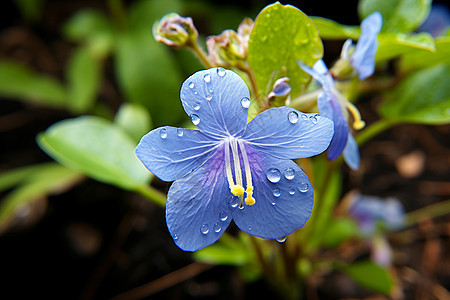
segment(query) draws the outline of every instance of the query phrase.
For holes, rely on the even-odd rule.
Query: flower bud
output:
[[[192,18],[188,17],[184,18],[175,13],[171,13],[164,16],[159,22],[155,22],[153,28],[153,34],[156,41],[160,42],[172,47],[180,48],[185,46],[189,46],[195,43],[198,37],[198,32],[193,23]]]
[[[268,97],[268,101],[276,101],[276,102],[284,105],[288,100],[289,102],[289,96],[291,91],[291,87],[288,83],[289,79],[288,77],[284,77],[279,79],[274,83],[272,91],[269,93]]]

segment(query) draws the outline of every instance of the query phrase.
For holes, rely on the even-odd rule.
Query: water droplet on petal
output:
[[[194,102],[193,109],[195,110],[199,110],[200,108],[200,103],[196,102],[195,104]]]
[[[295,177],[295,170],[292,168],[287,168],[284,172],[284,174],[286,178],[286,179],[291,180]]]
[[[303,120],[307,120],[308,118],[309,117],[305,114],[301,114],[303,115],[301,116]]]
[[[209,233],[209,226],[207,224],[203,224],[201,227],[201,233],[205,235]]]
[[[178,237],[175,233],[173,236],[174,241],[175,240],[179,239],[178,238]]]
[[[212,95],[207,95],[206,98],[207,101],[210,101],[212,99]]]
[[[200,119],[198,115],[193,114],[192,116],[191,114],[191,121],[192,121],[194,125],[198,125],[200,123]]]
[[[190,82],[188,86],[189,86],[189,88],[193,89],[195,86],[194,82]]]
[[[160,131],[160,137],[164,139],[167,137],[167,130],[166,128],[162,128]]]
[[[218,76],[220,77],[224,77],[226,75],[226,71],[222,68],[218,68],[217,71]]]
[[[283,237],[285,238],[275,239],[278,241],[276,242],[283,243],[286,241],[287,237]]]
[[[248,230],[251,231],[252,230],[251,226],[248,226]]]
[[[240,201],[240,198],[236,196],[234,197],[233,198],[230,204],[231,206],[231,207],[235,208],[239,205]]]
[[[177,128],[177,134],[179,137],[183,136],[184,132],[183,129],[179,128]]]
[[[317,124],[318,121],[316,116],[310,116],[310,120],[313,124]]]
[[[275,188],[273,191],[273,195],[276,197],[280,197],[281,193],[280,189],[279,188]]]
[[[222,228],[220,224],[216,223],[215,223],[213,227],[214,232],[218,233],[220,232]]]
[[[267,178],[270,182],[275,183],[279,182],[281,178],[281,174],[279,170],[274,168],[270,169],[269,169],[266,174]]]
[[[293,187],[289,187],[289,193],[290,195],[294,195],[295,193],[295,189]]]
[[[300,184],[299,188],[300,192],[304,192],[303,193],[308,191],[309,187],[307,183],[302,181]]]
[[[298,117],[299,119],[298,113],[295,111],[291,111],[288,115],[288,119],[290,123],[294,124],[298,122]]]
[[[228,216],[226,212],[222,211],[219,215],[220,220],[224,222],[228,219]]]
[[[247,108],[249,108],[251,103],[250,99],[246,97],[245,97],[241,99],[241,103],[242,107]]]
[[[211,75],[209,74],[205,74],[203,78],[206,83],[209,83],[211,80]]]

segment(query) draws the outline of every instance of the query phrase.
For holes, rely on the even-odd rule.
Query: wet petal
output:
[[[343,151],[344,159],[347,164],[351,169],[356,170],[359,168],[360,160],[360,156],[358,146],[355,140],[350,132],[349,131],[348,136],[347,143]]]
[[[219,68],[214,68],[206,70],[200,71],[194,74],[185,81],[182,86],[180,95],[183,106],[186,112],[191,118],[192,122],[205,134],[216,137],[226,137],[228,134],[238,136],[245,128],[250,100],[249,91],[244,81],[237,74],[232,71]]]
[[[375,66],[375,56],[377,49],[378,43],[377,36],[381,29],[382,25],[382,15],[378,12],[374,12],[363,20],[361,24],[361,34],[355,48],[355,50],[350,59],[353,67],[357,70],[360,81],[368,77],[373,74]]]
[[[248,148],[254,186],[254,197],[256,201],[254,205],[249,206],[245,204],[243,209],[235,208],[231,210],[234,221],[241,230],[249,234],[264,238],[275,239],[283,238],[304,225],[311,215],[313,204],[313,189],[307,177],[299,167],[292,160],[283,160],[253,152]]]
[[[203,134],[197,130],[177,128],[166,126],[152,130],[141,139],[135,151],[137,156],[143,163],[149,171],[162,180],[167,181],[172,181],[184,176],[193,170],[199,167],[214,153],[218,146],[218,142]]]
[[[333,160],[340,156],[346,146],[349,129],[347,122],[343,114],[340,106],[337,100],[333,94],[326,92],[322,92],[318,98],[318,104],[319,112],[325,116],[332,119],[334,123],[334,135],[332,140],[328,149],[328,159]]]
[[[253,146],[254,148],[279,158],[290,159],[294,159],[308,157],[319,154],[327,149],[333,134],[333,123],[329,119],[316,114],[306,114],[289,107],[279,107],[269,109],[259,114],[248,124],[243,139]]]
[[[236,197],[231,194],[226,178],[223,161],[223,153],[218,154],[208,160],[202,167],[183,178],[174,182],[168,193],[166,208],[166,220],[168,228],[176,244],[182,249],[186,251],[195,251],[211,244],[218,240],[228,226],[232,218],[229,209],[229,203]]]

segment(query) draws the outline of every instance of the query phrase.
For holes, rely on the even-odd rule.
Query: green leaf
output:
[[[38,104],[56,108],[62,108],[66,106],[66,102],[67,94],[62,84],[53,78],[36,72],[18,63],[7,61],[0,61],[0,95]]]
[[[424,51],[407,53],[402,57],[401,64],[402,68],[405,72],[412,69],[429,67],[438,64],[450,64],[450,37],[439,37],[435,39],[435,46],[436,50],[433,52]]]
[[[156,42],[151,35],[151,31],[149,28],[148,32],[137,31],[118,34],[116,42],[116,74],[119,85],[128,100],[143,105],[149,109],[153,121],[157,126],[177,123],[183,118],[184,114],[179,97],[179,92],[182,82],[182,78],[176,64],[169,55],[168,49]]]
[[[67,39],[76,42],[81,42],[85,44],[89,50],[95,57],[100,58],[106,57],[112,49],[113,41],[113,32],[111,23],[106,17],[106,16],[99,12],[91,9],[86,9],[80,11],[70,18],[63,26],[63,33]]]
[[[357,227],[356,223],[352,220],[347,218],[335,218],[330,220],[327,227],[324,232],[322,241],[325,246],[332,248],[339,246],[343,242],[352,237],[356,236],[357,232]]]
[[[339,39],[339,40],[351,38],[351,39],[356,40],[358,39],[360,34],[360,30],[359,26],[351,26],[339,24],[338,22],[328,19],[320,17],[310,17],[312,21],[316,24],[321,38],[330,40]]]
[[[150,178],[150,174],[135,156],[134,151],[136,144],[121,128],[107,120],[98,117],[90,116],[82,116],[76,118],[64,120],[54,124],[47,129],[44,133],[39,134],[37,140],[40,147],[49,155],[64,166],[81,172],[97,180],[131,190],[136,189],[140,186],[147,183]]]
[[[380,113],[387,119],[398,121],[427,124],[444,124],[450,122],[450,86],[447,81],[450,76],[450,64],[442,64],[415,72],[406,78],[392,91],[386,95],[386,102],[381,105],[380,109]]]
[[[50,194],[59,193],[68,189],[81,180],[83,177],[80,173],[70,170],[60,165],[53,163],[21,168],[19,172],[9,174],[20,178],[22,182],[20,186],[6,195],[0,205],[0,233],[4,232],[8,227],[16,216],[21,214],[22,211],[28,209],[31,204],[35,201]]]
[[[378,265],[371,261],[362,261],[360,262],[356,262],[348,266],[341,268],[341,272],[342,271],[349,276],[356,282],[362,286],[375,292],[381,293],[386,295],[389,294],[393,287],[394,283],[392,276],[387,268],[382,267]]]
[[[148,132],[151,128],[151,118],[146,108],[138,104],[124,103],[120,108],[115,117],[114,122],[118,125],[136,142],[138,142],[142,136]]]
[[[0,174],[0,192],[7,190],[18,184],[45,167],[50,165],[54,165],[56,163],[45,163],[43,164],[27,166],[22,167],[6,171]]]
[[[420,26],[429,14],[431,4],[432,0],[360,0],[358,7],[358,12],[362,20],[363,19],[372,13],[378,11],[383,15],[383,32],[406,32],[414,30]]]
[[[78,113],[84,112],[90,110],[93,106],[96,99],[101,77],[101,69],[99,61],[88,51],[84,47],[80,47],[75,50],[68,64],[67,70],[67,74],[69,98],[69,107],[73,112]]]
[[[433,53],[435,50],[435,44],[432,36],[427,33],[409,34],[404,34],[400,33],[396,34],[392,33],[380,33],[378,37],[379,44],[375,59],[378,61],[384,61],[393,58],[397,56],[416,53]]]
[[[290,78],[289,84],[292,88],[291,96],[296,97],[303,91],[310,80],[310,76],[301,70],[296,60],[301,60],[306,64],[311,65],[323,56],[323,47],[315,24],[303,12],[292,6],[288,5],[284,6],[277,2],[264,8],[257,17],[249,40],[248,61],[250,66],[254,73],[259,91],[261,96],[265,96],[271,91],[273,83],[279,78],[286,76]]]

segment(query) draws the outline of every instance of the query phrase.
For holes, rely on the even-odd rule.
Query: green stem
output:
[[[360,146],[364,144],[371,139],[382,132],[388,129],[401,122],[395,120],[381,119],[367,127],[356,136],[356,140],[359,146]]]
[[[319,94],[322,90],[320,89],[309,93],[300,95],[301,96],[294,98],[296,99],[292,99],[290,106],[297,109],[304,109],[305,106],[310,106],[316,101]]]
[[[210,68],[214,67],[214,64],[210,61],[208,57],[202,48],[199,46],[197,41],[190,43],[189,44],[190,49],[194,52],[203,64],[205,67]]]
[[[406,219],[405,226],[410,226],[415,224],[425,219],[439,217],[450,213],[450,199],[444,201],[427,206],[416,210],[411,212],[406,215]]]
[[[166,196],[162,193],[150,186],[146,185],[142,185],[136,188],[136,192],[137,192],[151,201],[156,204],[162,207],[165,207],[166,201]]]

